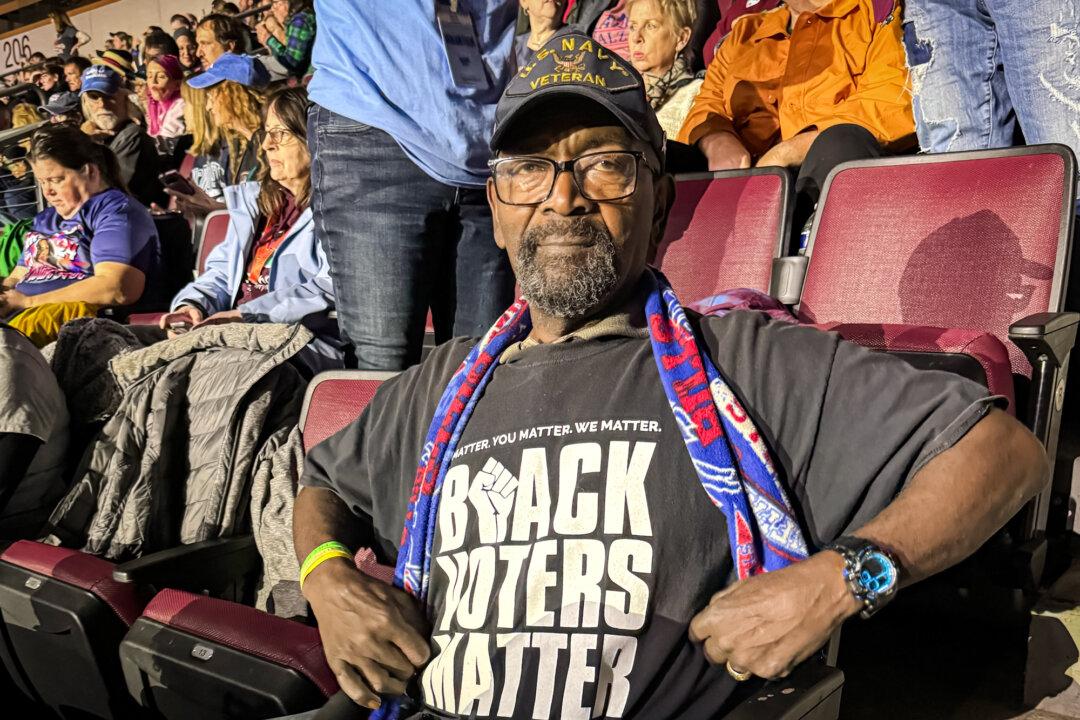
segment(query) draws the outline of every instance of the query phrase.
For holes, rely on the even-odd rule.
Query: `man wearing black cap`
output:
[[[846,617],[876,612],[900,586],[933,574],[967,556],[1045,483],[1048,464],[1037,441],[976,384],[949,374],[917,371],[899,360],[842,342],[835,336],[745,312],[703,318],[683,311],[665,279],[646,265],[662,236],[674,184],[664,170],[662,135],[634,68],[584,35],[556,35],[510,82],[497,109],[489,192],[498,243],[508,252],[527,304],[514,305],[484,338],[445,343],[426,362],[386,382],[360,419],[310,452],[293,516],[302,587],[319,621],[326,656],[343,690],[384,717],[717,719],[730,709],[738,682],[783,675],[821,646]],[[348,554],[371,547],[382,564],[397,564],[395,588],[358,573]]]

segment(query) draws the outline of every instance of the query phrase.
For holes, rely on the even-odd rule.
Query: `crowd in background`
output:
[[[597,82],[583,70],[589,58],[623,57],[634,69],[666,139],[662,160],[668,173],[784,166],[796,177],[795,248],[813,217],[826,176],[839,162],[895,154],[983,149],[1021,142],[1060,142],[1080,152],[1080,97],[1076,0],[1062,3],[1073,19],[1071,36],[1035,24],[1014,2],[897,3],[886,0],[527,0],[483,3],[471,20],[480,69],[454,55],[432,24],[432,1],[396,0],[394,12],[367,0],[275,0],[254,16],[249,2],[216,2],[205,17],[179,13],[140,34],[113,31],[100,49],[62,12],[52,13],[57,38],[52,55],[37,54],[4,84],[37,86],[0,97],[0,131],[35,125],[35,132],[3,146],[0,180],[0,336],[14,329],[36,347],[49,347],[74,320],[159,312],[139,333],[140,342],[167,342],[200,327],[281,324],[306,328],[304,348],[292,360],[303,377],[336,366],[399,371],[420,361],[428,328],[438,343],[456,336],[479,337],[513,301],[516,281],[506,252],[496,244],[488,191],[497,103],[511,83]],[[67,485],[52,454],[32,454],[64,433],[27,429],[30,475],[53,474],[20,501],[0,481],[0,514],[46,510]],[[209,213],[228,211],[227,236],[195,269],[193,241]],[[19,366],[27,394],[50,382],[47,365]],[[582,33],[590,42],[557,42],[569,32]],[[976,47],[975,37],[997,48],[988,55]],[[436,14],[457,13],[440,1]]]

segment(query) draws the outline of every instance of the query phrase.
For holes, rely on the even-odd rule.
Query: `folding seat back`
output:
[[[1010,325],[1032,314],[1063,311],[1074,211],[1075,161],[1067,147],[1050,145],[987,151],[848,162],[834,170],[825,185],[806,251],[811,257],[803,284],[798,315],[805,322],[884,323],[981,330],[1007,341]],[[1031,367],[1021,348],[1012,346],[1010,352],[1014,373],[1030,376]]]
[[[224,241],[229,226],[229,214],[227,210],[218,210],[210,213],[203,220],[200,233],[197,251],[197,260],[196,275],[202,274],[206,268],[206,262],[209,255],[214,249]]]
[[[113,581],[114,563],[73,550],[27,541],[17,541],[0,556],[0,658],[8,675],[27,699],[48,706],[65,717],[122,718],[136,717],[137,708],[126,694],[114,690],[124,686],[116,647],[147,601],[135,586]]]
[[[683,302],[688,303],[715,295],[724,290],[743,287],[769,292],[773,259],[783,254],[791,230],[792,192],[789,173],[781,168],[760,169],[677,175],[675,199],[669,215],[665,234],[653,263],[664,273]]]
[[[173,589],[160,591],[148,604],[121,644],[120,657],[128,689],[140,705],[167,719],[240,720],[281,716],[318,707],[339,688],[323,656],[318,629],[236,603]],[[347,426],[362,413],[382,382],[395,374],[360,371],[331,371],[316,376],[308,386],[300,421],[305,451]],[[357,560],[369,565],[373,558],[370,552]]]
[[[1076,160],[1069,149],[1058,144],[976,152],[848,162],[833,170],[825,184],[807,249],[809,257],[797,312],[802,322],[848,325],[848,334],[877,349],[895,350],[898,337],[903,350],[964,351],[963,330],[983,348],[990,347],[983,335],[993,336],[1005,344],[1016,395],[1016,413],[1039,436],[1051,458],[1055,457],[1065,375],[1080,316],[1063,312],[1069,273],[1076,187]],[[1024,512],[1020,538],[1032,538],[1045,531],[1050,495],[1044,494]],[[1001,362],[995,369],[984,363],[990,389],[1011,397]]]

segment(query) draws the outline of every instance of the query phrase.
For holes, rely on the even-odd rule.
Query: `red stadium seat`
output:
[[[227,210],[218,210],[208,214],[203,220],[198,245],[196,277],[205,271],[206,262],[209,255],[214,249],[224,241],[229,226],[229,214]]]
[[[191,718],[232,720],[283,715],[319,707],[338,685],[326,664],[317,629],[232,602],[167,589],[156,595],[121,643],[120,656],[129,691],[141,705],[170,720]],[[316,376],[308,386],[300,421],[305,451],[342,429],[361,414],[381,384],[395,373],[356,371],[331,371]],[[357,565],[367,573],[385,581],[393,570],[376,565],[372,553],[358,553]]]
[[[1063,370],[1074,342],[1079,315],[1062,312],[1069,270],[1076,183],[1076,161],[1069,149],[1055,144],[979,152],[858,161],[838,166],[827,179],[806,251],[809,258],[797,313],[807,323],[886,324],[962,329],[992,335],[1007,345],[1018,401],[1028,400],[1015,411],[1041,439],[1051,458],[1055,457],[1061,406],[1053,398],[1064,391]],[[1046,529],[1050,495],[1045,493],[1025,513],[1021,538],[1035,537]],[[1068,493],[1068,481],[1054,493]]]
[[[664,238],[653,262],[666,276],[684,304],[702,299],[729,289],[743,287],[769,292],[773,258],[781,255],[791,234],[792,192],[789,174],[782,168],[761,169],[680,175],[676,177],[676,197],[668,219]]]

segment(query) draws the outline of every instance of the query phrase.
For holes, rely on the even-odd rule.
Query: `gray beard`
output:
[[[120,119],[115,113],[109,112],[99,112],[94,114],[94,124],[100,129],[105,132],[113,132],[120,123]]]
[[[523,235],[517,256],[518,262],[517,277],[523,296],[535,307],[548,316],[564,319],[577,319],[586,317],[599,308],[604,299],[618,286],[618,273],[615,262],[616,249],[609,231],[603,226],[583,218],[578,218],[564,222],[553,222],[531,229]],[[537,259],[538,246],[541,241],[556,235],[564,235],[593,240],[592,245],[585,250],[584,257],[562,256],[541,261]]]

